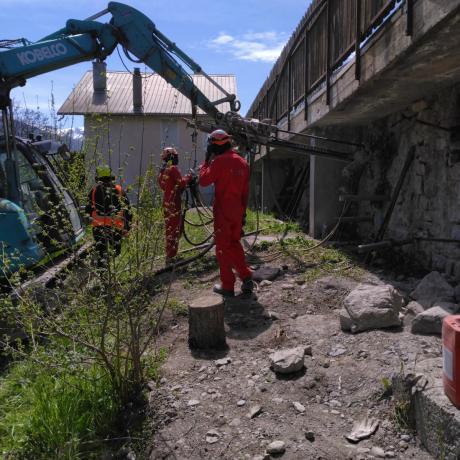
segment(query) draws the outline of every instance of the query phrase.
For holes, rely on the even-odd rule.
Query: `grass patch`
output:
[[[188,310],[186,303],[182,301],[175,298],[169,298],[166,305],[166,308],[172,311],[174,314],[182,316],[187,316]]]
[[[97,365],[61,365],[50,368],[38,360],[48,360],[53,350],[48,345],[46,349],[21,361],[13,362],[0,380],[0,457],[5,459],[36,460],[54,460],[99,459],[120,445],[117,439],[125,435],[125,410],[114,395],[112,383],[105,369]],[[167,357],[167,349],[161,348],[155,353],[144,355],[144,363],[147,378],[156,382],[160,380],[160,367]],[[52,360],[55,364],[60,360],[54,355]],[[129,431],[138,430],[134,425]]]
[[[85,366],[56,373],[29,358],[21,362],[14,363],[4,377],[0,379],[0,449],[4,458],[25,459],[58,459],[99,458],[98,454],[104,446],[99,441],[113,432],[120,409],[114,399],[109,378],[103,369],[97,366]]]
[[[281,248],[287,255],[291,255],[305,266],[304,278],[306,282],[311,282],[326,275],[345,276],[358,280],[364,275],[364,270],[358,266],[351,256],[335,248],[324,246],[315,247],[319,241],[298,236],[298,237],[287,240],[281,244]]]

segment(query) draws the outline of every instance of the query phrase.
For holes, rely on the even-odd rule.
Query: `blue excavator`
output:
[[[278,138],[278,128],[269,122],[243,118],[238,113],[241,105],[234,94],[230,94],[201,69],[202,68],[158,30],[153,22],[138,10],[119,2],[110,2],[106,9],[84,20],[69,19],[63,28],[33,43],[25,39],[14,41],[0,41],[6,50],[0,52],[0,109],[2,113],[3,134],[0,138],[0,277],[16,271],[21,267],[32,267],[43,259],[56,242],[62,247],[72,247],[84,233],[76,202],[67,192],[47,155],[41,151],[37,142],[16,138],[10,94],[12,89],[25,85],[28,78],[88,60],[104,61],[119,45],[132,60],[143,63],[156,72],[191,101],[193,114],[198,106],[209,116],[209,122],[199,128],[205,131],[220,128],[227,130],[244,149],[251,149],[253,145],[280,146],[305,153],[311,152],[333,156],[337,154],[320,148],[313,143],[309,146],[286,141]],[[218,88],[223,97],[212,102],[196,87],[190,74],[183,68],[184,64],[191,72],[203,75]],[[231,110],[222,114],[216,107],[223,102],[229,102]],[[102,23],[96,20],[106,15],[111,15],[110,21]]]
[[[23,39],[16,42],[2,41],[6,50],[0,52],[0,104],[3,134],[0,138],[0,278],[17,271],[21,267],[31,267],[44,259],[54,249],[73,246],[84,234],[83,224],[78,212],[78,205],[66,190],[46,150],[40,141],[36,142],[16,137],[10,93],[12,89],[26,84],[27,79],[57,69],[88,60],[104,61],[119,45],[139,62],[143,62],[191,100],[192,106],[201,108],[219,125],[226,115],[220,113],[216,105],[228,101],[234,114],[239,110],[239,102],[202,71],[200,67],[157,29],[154,23],[142,13],[127,5],[111,1],[106,9],[85,20],[68,20],[64,28],[33,43]],[[219,101],[211,101],[195,86],[191,77],[178,61],[182,61],[191,71],[204,75],[217,86],[223,96]],[[103,23],[95,20],[107,14],[111,15],[110,21]]]

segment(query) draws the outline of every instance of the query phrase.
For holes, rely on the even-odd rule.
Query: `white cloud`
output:
[[[218,37],[213,40],[212,39],[212,44],[219,46],[220,45],[224,45],[232,42],[235,39],[231,36],[226,34],[220,34]]]
[[[254,32],[250,31],[240,36],[233,36],[226,33],[222,32],[210,42],[210,47],[220,52],[224,52],[229,53],[237,59],[241,60],[259,62],[275,62],[283,48],[287,38],[285,34],[272,31],[260,32]]]

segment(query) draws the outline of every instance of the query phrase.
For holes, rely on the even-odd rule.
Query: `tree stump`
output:
[[[211,294],[196,299],[191,302],[188,309],[189,313],[189,337],[188,341],[190,349],[211,350],[221,350],[227,348],[224,324],[224,303],[222,299],[219,295]]]

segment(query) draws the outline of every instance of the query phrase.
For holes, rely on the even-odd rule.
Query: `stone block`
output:
[[[391,327],[400,325],[399,313],[404,303],[404,299],[392,285],[377,285],[361,284],[348,294],[343,301],[343,307],[348,314],[351,322],[350,329],[352,333],[371,329],[375,329]],[[349,322],[345,314],[340,314],[341,327],[349,327]]]
[[[446,281],[438,271],[433,271],[424,277],[410,294],[411,298],[415,300],[422,299],[429,299],[449,301],[454,300],[454,290],[450,284]]]
[[[277,373],[284,374],[288,374],[300,371],[304,366],[304,361],[305,347],[299,347],[295,348],[278,350],[270,356],[271,364],[272,369]]]
[[[411,329],[412,333],[429,334],[436,334],[441,335],[442,329],[442,322],[445,317],[454,314],[458,312],[459,308],[457,304],[448,302],[438,302],[432,307],[417,315],[412,322],[412,326]]]

